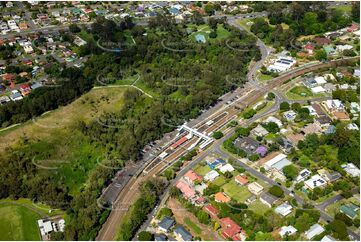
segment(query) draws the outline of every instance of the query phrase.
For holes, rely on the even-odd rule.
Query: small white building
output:
[[[305,106],[305,109],[306,107],[309,111],[309,114],[312,116],[316,116],[317,114],[316,110],[310,105],[309,106]]]
[[[233,166],[231,164],[227,163],[228,164],[224,165],[220,168],[220,172],[223,174],[227,172],[233,172],[235,170]]]
[[[303,181],[311,175],[311,172],[307,169],[302,169],[304,170],[300,171],[299,175],[296,177],[296,181],[297,183]]]
[[[360,169],[356,167],[353,163],[349,163],[347,164],[342,164],[341,166],[345,171],[348,174],[352,177],[359,177],[360,175]]]
[[[327,100],[323,103],[325,103],[326,107],[330,112],[335,111],[342,111],[344,110],[344,106],[342,102],[340,100],[336,99],[331,99],[333,100]]]
[[[283,113],[284,118],[285,118],[289,121],[291,121],[295,119],[297,115],[296,112],[292,111],[294,110],[290,110]]]
[[[292,208],[293,208],[291,205],[286,202],[282,204],[275,208],[275,212],[279,214],[284,217],[288,215],[292,212]]]
[[[329,235],[325,235],[321,240],[321,242],[325,242],[338,241],[336,239]]]
[[[314,79],[318,85],[322,85],[327,83],[327,82],[323,76],[318,76],[314,78]]]
[[[250,192],[255,195],[259,195],[261,194],[263,190],[263,185],[262,187],[259,183],[255,182],[253,182],[249,184],[248,185],[247,187]]]
[[[285,226],[281,227],[281,228],[279,232],[280,236],[283,237],[295,234],[297,231],[297,229],[290,225],[291,226]]]
[[[251,130],[250,133],[251,134],[257,137],[258,136],[262,137],[268,134],[269,132],[262,126],[258,124],[257,127]]]
[[[327,183],[321,176],[317,174],[317,175],[312,176],[309,180],[305,181],[304,183],[307,188],[312,190],[317,187],[321,187],[326,186]]]
[[[350,130],[359,130],[359,128],[355,123],[351,123],[347,125],[347,129]]]
[[[219,173],[217,171],[213,170],[209,172],[204,176],[204,180],[207,181],[212,181],[216,179],[219,175]]]
[[[310,240],[317,235],[318,235],[324,232],[325,230],[322,226],[318,224],[315,224],[311,226],[310,229],[305,232],[305,235],[308,240]]]
[[[34,53],[32,52],[34,51],[31,45],[25,45],[23,48],[26,54]]]
[[[272,122],[276,123],[279,128],[283,127],[282,126],[282,124],[281,120],[278,119],[272,116],[270,116],[263,122],[267,123]]]
[[[316,94],[319,93],[324,93],[327,91],[321,86],[315,86],[317,87],[312,87],[311,89],[312,93]]]

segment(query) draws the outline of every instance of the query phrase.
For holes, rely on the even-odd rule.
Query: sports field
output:
[[[40,240],[40,236],[37,224],[37,220],[41,218],[39,214],[26,207],[14,204],[0,204],[0,240],[4,241],[5,240]]]

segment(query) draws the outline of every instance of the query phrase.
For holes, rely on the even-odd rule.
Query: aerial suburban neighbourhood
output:
[[[5,1],[1,1],[0,9],[0,240],[7,241],[115,241],[360,241],[360,1]]]

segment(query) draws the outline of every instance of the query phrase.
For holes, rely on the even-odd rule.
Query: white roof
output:
[[[265,121],[265,123],[273,122],[277,124],[279,128],[282,126],[282,122],[278,119],[272,116],[269,116]]]
[[[266,162],[264,165],[267,170],[267,168],[269,169],[275,164],[282,160],[283,159],[287,157],[285,154],[282,153],[280,154]]]
[[[314,80],[320,85],[328,83],[327,82],[324,77],[320,76],[315,77]]]
[[[281,227],[281,229],[279,233],[282,236],[280,237],[284,237],[286,235],[291,235],[297,232],[297,229],[292,226],[285,226]]]
[[[305,106],[305,109],[306,107],[309,111],[310,115],[314,116],[318,114],[317,113],[315,109],[311,106]]]
[[[312,87],[311,90],[313,93],[319,93],[327,91],[321,86],[315,86],[317,87]]]
[[[321,240],[323,242],[338,241],[336,239],[329,235],[325,235]]]
[[[320,234],[326,230],[322,227],[322,226],[318,224],[315,224],[311,226],[309,230],[305,232],[306,237],[310,240],[315,236]]]
[[[337,99],[332,99],[334,100],[326,100],[326,104],[329,109],[334,108],[342,108],[344,107],[341,101]]]
[[[248,184],[248,186],[247,186],[249,190],[252,190],[256,192],[257,193],[263,190],[263,188],[260,184],[256,182],[251,182],[253,183]]]
[[[228,163],[227,164],[222,166],[220,169],[221,172],[224,173],[228,171],[230,172],[234,171],[234,169],[232,165]]]
[[[291,120],[295,119],[295,118],[297,114],[292,110],[288,110],[290,111],[285,112],[283,115],[286,119]]]
[[[314,189],[316,187],[322,186],[326,184],[326,182],[321,176],[317,174],[317,175],[312,176],[309,180],[305,181],[306,186],[310,188],[310,189]]]
[[[219,174],[217,171],[213,170],[209,172],[204,176],[204,179],[207,181],[213,181],[217,176],[218,178]]]
[[[347,125],[347,129],[352,130],[359,130],[358,126],[354,123],[351,123]]]
[[[299,182],[303,180],[308,177],[311,173],[308,169],[303,169],[303,170],[299,172],[299,174],[296,179],[297,182]]]
[[[360,170],[352,163],[347,163],[349,164],[344,164],[340,166],[347,172],[345,173],[347,173],[351,176],[353,177],[360,176]]]
[[[282,204],[277,207],[276,206],[275,212],[283,216],[286,216],[292,212],[292,207],[291,205],[287,203],[284,203]]]

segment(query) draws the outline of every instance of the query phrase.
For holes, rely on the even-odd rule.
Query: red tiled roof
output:
[[[183,176],[186,177],[193,182],[196,181],[202,181],[202,176],[199,175],[192,170],[190,170]]]
[[[222,228],[222,235],[227,238],[231,238],[234,240],[240,240],[239,233],[242,231],[240,226],[231,219],[232,218],[227,217],[220,220]]]
[[[314,50],[314,46],[311,44],[306,44],[304,47],[304,49],[310,50]]]
[[[182,181],[178,181],[176,185],[177,188],[180,189],[183,194],[186,198],[190,198],[194,196],[195,194],[195,192],[189,185]]]
[[[204,208],[206,211],[207,212],[212,216],[217,216],[219,212],[218,209],[217,209],[210,204],[209,204],[205,206],[204,207]]]
[[[349,32],[353,32],[359,29],[359,25],[354,23],[346,30]]]

